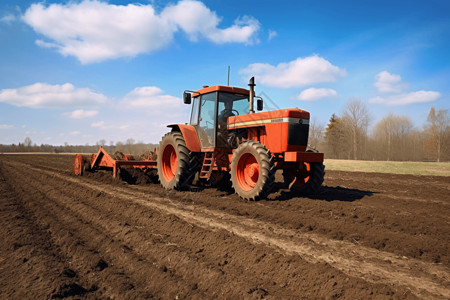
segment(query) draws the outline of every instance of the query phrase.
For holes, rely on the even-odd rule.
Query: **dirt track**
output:
[[[142,176],[128,178],[129,183],[112,181],[111,174],[99,172],[82,177],[72,175],[73,156],[41,155],[0,155],[0,299],[38,299],[67,297],[101,299],[148,298],[179,299],[232,298],[237,299],[286,298],[413,299],[417,298],[450,299],[450,179],[443,177],[373,174],[327,171],[323,192],[313,199],[298,197],[279,189],[270,199],[257,202],[247,202],[228,191],[211,188],[180,192],[166,192],[157,184],[140,184],[151,180]]]

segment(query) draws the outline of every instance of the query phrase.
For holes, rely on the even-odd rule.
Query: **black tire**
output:
[[[213,171],[210,177],[209,181],[211,186],[219,189],[226,190],[231,189],[231,177],[229,172],[225,171]]]
[[[238,146],[232,157],[231,168],[231,179],[232,185],[236,193],[241,197],[248,200],[257,200],[265,198],[271,191],[273,187],[275,170],[274,165],[274,160],[269,151],[262,144],[257,141],[250,140],[245,142]]]
[[[302,185],[294,184],[290,185],[290,191],[301,194],[310,195],[316,194],[320,189],[323,183],[324,179],[325,171],[325,167],[323,163],[315,162],[310,163],[310,171],[308,172],[309,178],[307,182]],[[283,175],[285,180],[285,183],[289,185],[292,180],[292,177],[288,175],[286,171],[283,171]]]
[[[197,164],[198,160],[195,155],[191,153],[187,147],[183,135],[179,132],[171,132],[164,135],[160,143],[157,160],[158,176],[160,183],[165,189],[170,190],[177,189],[177,190],[188,187],[192,182],[195,176]]]

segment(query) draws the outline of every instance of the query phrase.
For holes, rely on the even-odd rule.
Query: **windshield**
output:
[[[218,110],[219,112],[223,111],[226,107],[225,108],[225,103],[230,102],[232,102],[232,111],[233,109],[235,116],[237,111],[238,116],[239,115],[248,114],[249,112],[249,100],[247,95],[236,94],[230,93],[219,93],[219,97]]]
[[[215,146],[223,147],[227,147],[227,140],[228,136],[227,131],[227,121],[228,117],[240,115],[244,115],[249,113],[249,100],[247,95],[224,92],[212,92],[195,97],[194,96],[190,124],[196,126],[196,129],[200,144],[202,148],[211,148]]]

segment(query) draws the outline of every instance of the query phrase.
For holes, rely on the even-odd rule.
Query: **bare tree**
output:
[[[102,146],[103,148],[106,144],[106,140],[104,139],[99,140],[96,144],[98,145],[96,146]]]
[[[324,130],[325,126],[321,123],[319,123],[314,117],[311,121],[309,128],[309,145],[312,147],[317,149],[319,146],[323,141],[324,134]]]
[[[24,146],[28,148],[30,148],[32,145],[32,140],[28,137],[27,136],[24,140]]]
[[[449,125],[448,109],[439,109],[437,114],[433,106],[429,112],[427,120],[428,124],[425,127],[425,131],[427,131],[430,137],[429,139],[432,151],[435,151],[437,160],[437,162],[440,162],[443,148],[445,149],[446,142],[445,139],[450,123]]]
[[[398,116],[390,113],[375,125],[374,133],[377,144],[380,147],[379,152],[385,154],[380,158],[388,160],[404,160],[408,157],[414,157],[414,152],[411,156],[411,152],[415,151],[412,142],[410,138],[413,128],[413,124],[408,116]],[[409,143],[412,146],[410,150]]]
[[[352,98],[346,104],[344,108],[343,114],[343,118],[351,133],[351,139],[352,147],[353,159],[358,159],[358,143],[361,147],[367,137],[367,131],[370,120],[370,116],[367,108],[365,104],[360,99]]]

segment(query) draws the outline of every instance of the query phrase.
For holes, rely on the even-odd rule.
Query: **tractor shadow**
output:
[[[320,188],[319,192],[313,195],[307,195],[293,192],[285,188],[285,186],[276,184],[274,188],[272,196],[267,200],[278,201],[285,201],[290,200],[294,198],[307,198],[317,200],[321,200],[329,202],[333,201],[352,202],[359,200],[365,197],[374,195],[375,192],[356,189],[343,188],[339,186],[335,187],[323,186]]]

